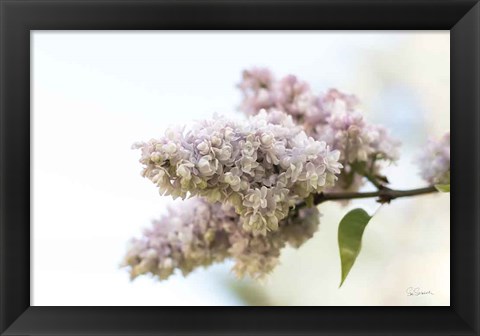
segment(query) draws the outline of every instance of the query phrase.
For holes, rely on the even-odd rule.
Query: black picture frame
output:
[[[267,334],[276,335],[345,334],[392,335],[479,335],[479,168],[479,115],[480,5],[474,0],[449,1],[445,0],[406,0],[402,1],[348,0],[310,1],[306,0],[230,1],[179,0],[175,1],[131,0],[0,0],[1,47],[0,118],[0,165],[0,335],[241,335]],[[451,307],[158,307],[48,307],[30,306],[30,208],[31,204],[30,185],[30,30],[208,30],[212,29],[243,30],[259,29],[264,30],[342,30],[347,29],[374,30],[451,30],[451,140],[452,151],[451,248]]]

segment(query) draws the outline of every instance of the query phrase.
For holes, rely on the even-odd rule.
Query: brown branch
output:
[[[378,189],[380,190],[381,189],[388,188],[381,183],[373,176],[371,174],[365,173],[364,172],[364,177]]]
[[[391,200],[403,197],[415,196],[420,195],[439,192],[433,185],[428,187],[408,190],[397,190],[386,188],[382,188],[376,191],[370,192],[356,192],[334,193],[321,193],[314,196],[314,204],[317,205],[327,201],[338,200],[348,200],[352,199],[373,198],[378,198],[377,202],[384,203],[389,203]]]

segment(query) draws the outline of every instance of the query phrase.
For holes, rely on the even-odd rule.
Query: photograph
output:
[[[30,30],[30,177],[31,208],[30,217],[30,306],[451,306],[450,163],[450,52],[450,30],[237,30],[194,31],[184,30],[55,30]]]
[[[480,335],[480,174],[480,0],[299,1],[291,0],[254,1],[86,0],[0,0],[0,336],[34,335],[236,335]]]

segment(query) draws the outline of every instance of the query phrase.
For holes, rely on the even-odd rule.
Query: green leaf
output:
[[[436,185],[435,186],[435,187],[438,191],[443,192],[450,192],[450,184],[438,184]]]
[[[338,235],[338,239],[341,262],[341,271],[342,271],[340,287],[341,287],[359,254],[361,247],[362,237],[366,226],[372,217],[363,209],[354,209],[345,215],[339,224]]]

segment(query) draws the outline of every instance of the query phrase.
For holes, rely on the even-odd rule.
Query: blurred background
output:
[[[449,48],[449,31],[369,32],[185,32],[163,31],[141,32],[86,32],[32,31],[32,202],[31,235],[32,305],[283,305],[450,305],[450,194],[400,199],[382,207],[366,228],[361,253],[343,286],[339,290],[340,264],[336,235],[339,221],[349,209],[361,206],[371,213],[379,207],[373,200],[358,200],[345,207],[332,203],[321,204],[321,226],[315,236],[299,249],[286,248],[281,254],[281,264],[263,283],[236,279],[230,272],[230,262],[199,270],[184,278],[178,274],[163,283],[144,275],[131,283],[127,270],[119,268],[130,238],[137,236],[174,201],[159,196],[154,184],[140,176],[139,152],[129,149],[133,142],[160,136],[166,127],[212,116],[214,112],[242,117],[236,109],[241,99],[237,87],[243,69],[253,66],[267,66],[279,77],[292,73],[309,82],[316,92],[335,87],[358,96],[368,120],[385,125],[402,144],[400,162],[385,171],[394,188],[424,187],[415,164],[415,156],[429,138],[437,138],[450,129]],[[417,287],[434,295],[406,296],[407,287]]]

